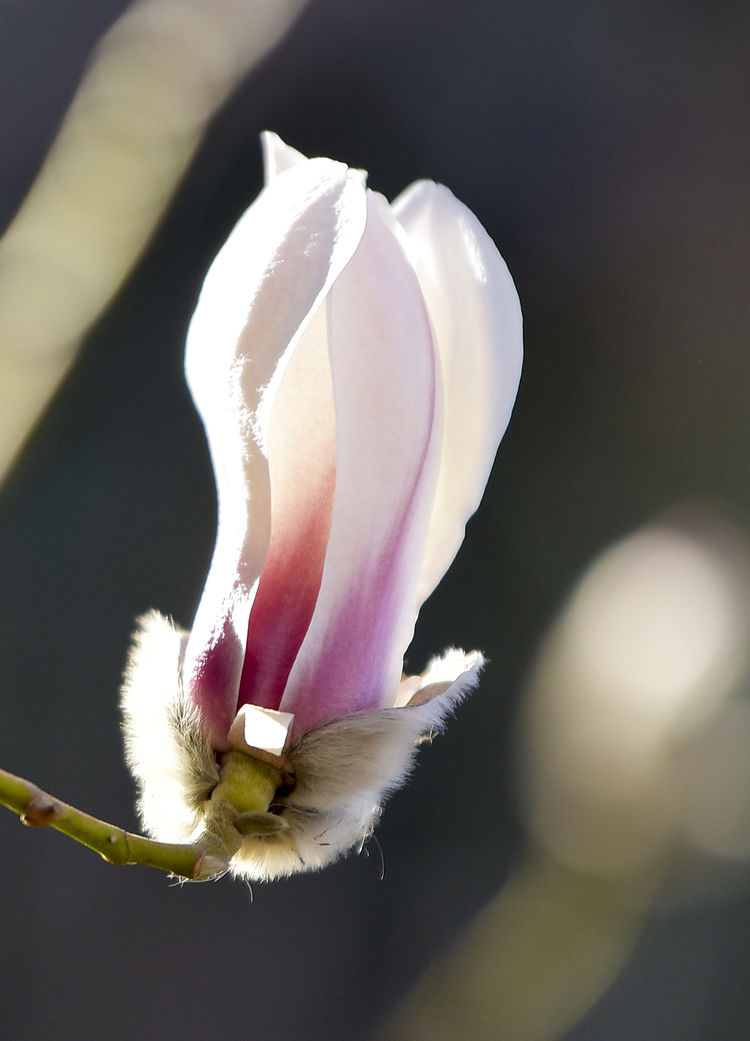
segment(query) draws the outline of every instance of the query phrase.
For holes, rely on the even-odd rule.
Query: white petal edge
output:
[[[265,185],[269,184],[279,175],[296,166],[308,161],[308,157],[287,144],[276,134],[270,131],[265,131],[260,134],[263,152]],[[360,169],[349,167],[349,173],[358,179],[363,188],[367,185],[367,172]]]

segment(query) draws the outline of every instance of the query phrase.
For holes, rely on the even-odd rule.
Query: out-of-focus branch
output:
[[[372,1035],[372,1041],[448,1041],[463,1036],[479,1041],[554,1041],[575,1023],[615,978],[628,957],[637,938],[652,892],[645,879],[637,887],[631,880],[597,877],[572,870],[536,850],[524,859],[498,896],[467,929],[454,946],[439,956],[385,1024]]]
[[[304,5],[305,0],[142,0],[133,4],[100,41],[90,65],[37,180],[0,243],[0,480],[72,362],[83,335],[111,300],[141,253],[193,154],[210,117],[240,80],[276,43]]]

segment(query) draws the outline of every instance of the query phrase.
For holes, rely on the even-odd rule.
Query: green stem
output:
[[[51,796],[29,781],[0,769],[0,803],[18,814],[22,822],[29,826],[50,826],[98,853],[104,860],[116,864],[141,864],[192,880],[208,879],[226,870],[228,866],[227,852],[215,836],[207,835],[198,844],[172,844],[160,842],[132,833],[87,814]]]
[[[242,845],[244,836],[253,832],[268,834],[268,826],[281,826],[281,819],[266,813],[282,780],[280,769],[239,751],[231,750],[222,755],[220,761],[220,780],[204,807],[204,819],[205,829],[198,842],[217,843],[230,859]],[[263,818],[262,825],[257,821],[258,816]]]

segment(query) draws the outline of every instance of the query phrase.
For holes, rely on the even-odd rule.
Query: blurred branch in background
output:
[[[453,1041],[463,1038],[480,1041],[550,1041],[572,1026],[613,980],[633,947],[643,915],[644,893],[636,903],[625,899],[617,881],[572,871],[546,855],[532,855],[520,865],[502,891],[465,932],[451,950],[434,963],[374,1041]]]
[[[133,4],[102,39],[37,180],[0,243],[0,480],[71,364],[83,335],[113,297],[145,246],[200,141],[208,120],[241,78],[272,48],[304,5],[304,0],[142,0]]]
[[[645,917],[660,894],[676,892],[692,900],[739,877],[747,884],[750,853],[750,704],[748,699],[750,632],[750,548],[745,536],[708,508],[676,508],[603,554],[585,574],[541,646],[531,674],[522,717],[522,801],[528,826],[530,851],[505,888],[446,956],[432,966],[378,1038],[440,1041],[464,1036],[476,1041],[550,1041],[563,1035],[598,999],[626,961]]]

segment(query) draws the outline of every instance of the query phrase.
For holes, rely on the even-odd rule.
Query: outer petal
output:
[[[364,229],[366,210],[364,191],[342,164],[316,158],[278,176],[241,219],[209,270],[188,335],[186,369],[190,388],[205,425],[215,471],[218,499],[218,533],[213,559],[186,650],[184,674],[187,697],[200,706],[216,747],[224,748],[226,732],[235,715],[252,595],[268,550],[270,517],[267,445],[271,402],[286,362],[317,307],[355,251]]]
[[[440,360],[444,393],[444,423],[439,476],[417,597],[418,606],[428,597],[446,571],[463,541],[465,524],[479,505],[498,445],[508,423],[517,392],[522,362],[522,319],[517,292],[504,261],[478,220],[447,188],[423,180],[411,186],[393,202],[393,209],[407,236],[406,249],[417,274],[427,304]]]
[[[336,716],[392,704],[399,682],[403,655],[411,636],[415,617],[414,604],[427,522],[435,487],[440,406],[436,392],[436,362],[429,324],[418,282],[393,231],[391,214],[383,199],[369,194],[367,227],[358,251],[337,282],[329,299],[329,335],[337,427],[336,487],[329,544],[315,613],[291,673],[281,708],[296,714],[295,729],[299,734]]]

